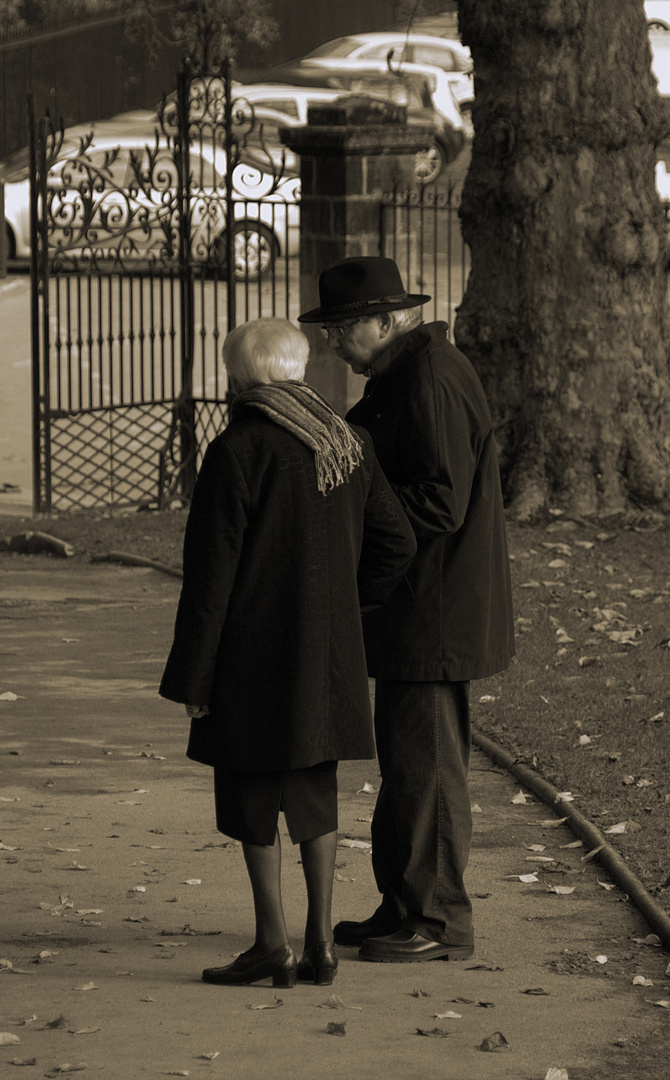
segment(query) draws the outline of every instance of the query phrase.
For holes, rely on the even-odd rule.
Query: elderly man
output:
[[[467,778],[470,743],[469,682],[507,668],[514,652],[511,589],[499,471],[493,427],[482,387],[469,360],[448,342],[445,322],[422,323],[419,309],[429,296],[407,293],[394,260],[362,256],[343,260],[324,270],[319,280],[320,306],[299,316],[299,322],[320,322],[331,348],[353,371],[369,377],[363,397],[348,413],[347,419],[369,430],[379,460],[413,527],[419,549],[405,581],[382,607],[363,616],[369,674],[375,678],[375,736],[382,780],[372,823],[372,864],[382,903],[367,920],[341,922],[335,926],[335,942],[359,947],[362,960],[404,962],[470,958],[474,950],[471,904],[462,878],[468,861],[472,826]]]

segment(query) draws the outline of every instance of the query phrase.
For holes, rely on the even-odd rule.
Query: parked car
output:
[[[650,31],[662,31],[666,32],[670,30],[670,0],[645,0],[644,9]]]
[[[122,119],[82,125],[66,130],[62,148],[47,178],[51,230],[50,245],[54,251],[75,259],[85,253],[119,258],[121,262],[169,258],[176,254],[175,214],[176,210],[177,166],[173,149],[156,127],[126,116]],[[273,175],[260,169],[253,160],[246,157],[236,167],[234,178],[235,213],[233,246],[235,275],[252,280],[269,270],[279,254],[296,255],[299,249],[299,180],[293,173],[277,181]],[[220,268],[226,260],[225,150],[204,141],[192,144],[189,155],[191,199],[191,249],[194,262]],[[6,161],[2,173],[5,184],[5,214],[9,258],[27,258],[30,254],[30,188],[28,151],[22,150]]]
[[[339,91],[367,95],[407,106],[407,123],[432,126],[435,138],[419,156],[417,162],[417,178],[424,183],[435,180],[442,168],[457,156],[471,132],[467,117],[461,112],[446,74],[442,69],[421,65],[403,64],[399,71],[390,70],[385,62],[334,59],[327,64],[316,66],[300,62],[275,67],[267,76],[277,83],[287,83],[293,86],[320,86]]]
[[[326,42],[300,60],[300,64],[330,68],[336,60],[358,61],[366,63],[380,62],[397,71],[408,64],[440,69],[445,72],[454,100],[461,109],[471,109],[474,96],[473,67],[470,51],[457,40],[426,33],[388,31],[351,35]]]
[[[446,72],[462,73],[471,70],[472,63],[469,50],[458,41],[436,35],[398,31],[383,31],[349,35],[326,42],[302,58],[303,62],[320,63],[331,58],[374,61],[385,61],[390,58],[394,66],[404,62],[422,64],[441,68]]]

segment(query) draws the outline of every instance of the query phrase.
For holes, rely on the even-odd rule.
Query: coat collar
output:
[[[415,357],[417,353],[433,342],[440,344],[447,340],[448,324],[442,321],[423,323],[394,340],[380,356],[377,361],[370,369],[370,387],[378,380],[386,377],[392,370],[396,370]]]

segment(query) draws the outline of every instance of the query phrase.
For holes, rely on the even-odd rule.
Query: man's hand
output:
[[[209,714],[209,708],[205,705],[189,705],[185,705],[187,717],[191,719],[197,718],[201,718]]]

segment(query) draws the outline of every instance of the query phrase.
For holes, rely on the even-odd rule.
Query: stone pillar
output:
[[[395,186],[410,188],[414,186],[415,154],[433,141],[434,134],[429,124],[411,125],[406,124],[406,107],[371,98],[347,96],[335,102],[309,108],[307,126],[281,129],[282,141],[301,158],[301,176],[300,310],[305,311],[319,306],[318,280],[321,269],[348,256],[380,255],[381,195]],[[306,379],[343,414],[361,395],[365,379],[356,375],[330,351],[317,325],[302,324],[311,344],[311,357]]]

